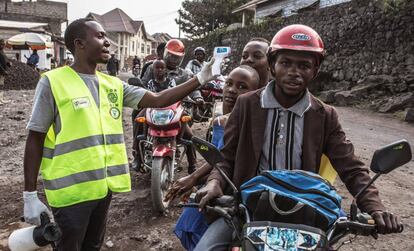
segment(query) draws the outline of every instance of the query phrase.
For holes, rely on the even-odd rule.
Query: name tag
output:
[[[72,100],[72,103],[75,110],[77,110],[87,108],[91,106],[90,101],[88,97],[80,97],[82,98],[77,98]]]

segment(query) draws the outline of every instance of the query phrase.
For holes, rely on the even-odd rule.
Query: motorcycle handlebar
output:
[[[374,224],[370,224],[362,223],[354,221],[341,221],[343,222],[338,222],[336,225],[336,229],[341,230],[345,229],[354,234],[366,236],[370,236],[371,235],[376,234],[376,225]]]

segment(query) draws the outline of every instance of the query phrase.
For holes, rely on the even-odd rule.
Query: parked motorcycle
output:
[[[164,197],[174,181],[174,173],[181,165],[183,156],[184,156],[188,146],[192,145],[191,141],[184,140],[182,137],[183,132],[182,128],[184,123],[188,123],[191,119],[191,117],[183,114],[184,109],[180,101],[170,106],[163,108],[147,108],[145,117],[140,117],[136,118],[136,122],[144,124],[146,134],[137,136],[139,152],[145,170],[151,171],[151,190],[153,205],[154,209],[161,212],[165,211],[169,205],[169,201],[164,201]]]
[[[378,239],[376,226],[374,220],[367,214],[358,212],[356,201],[359,196],[364,193],[369,186],[380,176],[388,173],[396,168],[405,164],[412,160],[412,155],[409,143],[405,140],[401,140],[386,146],[375,151],[371,164],[371,169],[376,175],[372,178],[371,182],[361,189],[352,202],[350,213],[346,216],[338,217],[328,229],[324,231],[319,228],[296,223],[290,224],[287,222],[273,222],[269,220],[256,221],[252,220],[252,214],[247,207],[242,201],[243,193],[240,193],[232,182],[216,164],[223,161],[223,158],[219,151],[211,144],[203,140],[194,137],[192,141],[195,146],[197,151],[205,158],[210,165],[215,166],[229,184],[233,191],[233,196],[225,195],[215,200],[206,207],[207,212],[213,213],[224,218],[235,231],[235,235],[233,251],[240,250],[246,251],[255,250],[337,250],[348,242],[338,242],[350,234],[357,236],[371,236]],[[293,208],[285,211],[272,204],[274,214],[287,215],[296,210],[300,207],[299,202]],[[190,203],[185,206],[194,207],[198,207],[198,203]],[[274,215],[261,215],[270,220]],[[233,222],[242,222],[241,227]],[[242,187],[252,181],[253,179],[241,185]],[[296,171],[289,171],[285,170],[286,173]],[[400,227],[399,232],[404,230]],[[318,205],[318,200],[314,202]],[[311,176],[317,176],[315,173]],[[319,190],[314,192],[322,192]]]

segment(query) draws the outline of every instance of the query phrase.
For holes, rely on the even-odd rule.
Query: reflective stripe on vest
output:
[[[59,114],[61,122],[61,129],[56,135],[52,125],[45,140],[41,167],[41,171],[47,199],[50,206],[55,207],[63,207],[87,201],[103,198],[107,195],[108,189],[115,192],[126,192],[131,190],[131,183],[128,169],[128,161],[124,142],[122,122],[123,85],[120,79],[97,72],[99,83],[99,108],[96,104],[93,97],[86,85],[76,72],[69,67],[62,67],[45,73],[49,80],[52,92]]]

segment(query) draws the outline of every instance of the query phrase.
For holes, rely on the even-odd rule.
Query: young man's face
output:
[[[261,78],[265,76],[269,73],[269,67],[267,57],[266,55],[268,46],[265,42],[256,41],[252,41],[252,42],[247,43],[243,50],[242,54],[242,58],[240,64],[243,65],[248,65],[255,69],[259,74]]]
[[[259,82],[257,78],[249,71],[245,69],[241,68],[236,68],[229,74],[226,80],[223,90],[223,105],[233,108],[235,104],[237,97],[241,95],[250,91],[256,90],[258,88]]]
[[[164,56],[164,60],[168,68],[172,70],[175,69],[181,64],[183,57],[166,52]]]
[[[110,45],[108,40],[107,40],[105,31],[102,26],[98,23],[94,21],[91,21],[86,23],[89,29],[87,31],[86,37],[84,40],[84,52],[87,56],[87,58],[95,63],[107,63],[110,57],[110,53],[108,49]]]
[[[154,75],[157,80],[163,80],[165,76],[166,72],[166,64],[162,61],[158,60],[153,63],[153,69]]]
[[[276,61],[271,70],[276,82],[276,97],[281,95],[285,98],[296,98],[302,95],[311,81],[316,75],[318,68],[316,64],[316,59],[315,55],[311,53],[289,50],[283,50],[277,53]]]
[[[205,54],[201,51],[196,51],[195,54],[195,60],[196,58],[199,62],[203,62],[205,59]]]

